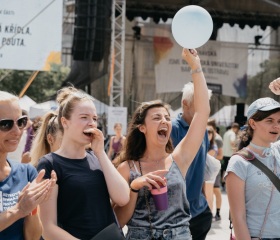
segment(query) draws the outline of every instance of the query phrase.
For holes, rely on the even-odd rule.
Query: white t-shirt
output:
[[[278,190],[274,187],[272,183],[269,179],[260,169],[256,167],[248,161],[237,155],[235,155],[230,158],[228,166],[225,175],[225,179],[229,172],[233,172],[241,179],[245,182],[245,195],[246,217],[247,223],[249,230],[251,236],[258,237],[260,233],[264,219],[265,214],[273,188],[273,194],[268,216],[265,224],[263,233],[261,237],[264,238],[280,238],[280,233],[279,229],[280,223],[280,194]],[[254,155],[269,168],[272,170],[274,169],[274,157],[272,156],[264,158],[261,157],[257,154]],[[277,176],[280,177],[280,159],[277,159],[276,162]]]
[[[235,142],[236,138],[236,136],[235,132],[231,129],[227,131],[226,132],[223,137],[223,155],[227,157],[231,157],[233,153],[232,142]]]

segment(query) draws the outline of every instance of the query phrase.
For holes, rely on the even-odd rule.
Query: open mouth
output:
[[[167,128],[163,128],[158,131],[158,135],[162,137],[166,137],[167,135]]]
[[[94,135],[91,133],[83,132],[86,136],[91,137]]]

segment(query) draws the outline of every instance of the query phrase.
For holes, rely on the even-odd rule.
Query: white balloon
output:
[[[172,33],[174,38],[179,45],[185,48],[191,49],[200,47],[206,43],[209,39],[212,33],[213,29],[213,22],[211,17],[209,13],[203,8],[199,6],[194,5],[190,5],[180,9],[175,15],[172,21]]]

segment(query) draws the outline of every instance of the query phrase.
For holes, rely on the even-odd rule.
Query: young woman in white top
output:
[[[280,240],[280,235],[279,227],[280,223],[280,210],[279,206],[280,194],[274,185],[262,171],[247,160],[238,155],[234,155],[230,159],[225,176],[230,209],[235,233],[237,240],[266,239]],[[250,152],[254,154],[256,158],[264,164],[279,177],[280,175],[280,162],[279,145],[276,143],[280,135],[280,104],[271,98],[260,98],[252,103],[249,107],[247,112],[248,122],[247,129],[243,130],[240,136],[239,150],[244,147]],[[280,83],[280,78],[269,86],[276,94],[280,93],[279,88],[277,84]]]

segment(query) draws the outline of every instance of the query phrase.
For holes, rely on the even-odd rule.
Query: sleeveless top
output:
[[[157,229],[176,228],[182,226],[189,226],[189,221],[191,218],[188,201],[186,197],[186,186],[184,177],[182,175],[180,170],[177,165],[174,161],[171,154],[172,160],[172,164],[167,174],[166,174],[168,193],[168,209],[164,211],[159,211],[155,209],[155,205],[153,199],[149,190],[145,189],[147,196],[150,207],[151,215],[151,221],[153,229]],[[127,224],[128,228],[132,227],[133,228],[141,227],[150,228],[149,216],[149,212],[146,206],[145,194],[144,193],[144,187],[139,192],[134,212],[131,218]],[[134,164],[136,171],[130,170],[130,184],[135,178],[142,176]]]
[[[114,135],[112,143],[112,147],[114,152],[114,156],[116,156],[120,151],[122,147],[122,143],[121,142],[123,137],[122,137],[116,142],[114,141],[116,138]]]

